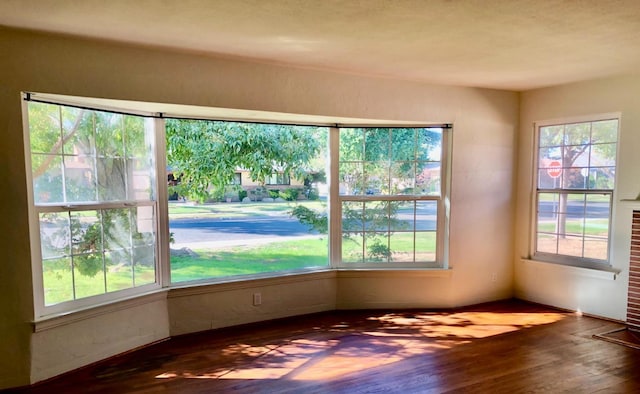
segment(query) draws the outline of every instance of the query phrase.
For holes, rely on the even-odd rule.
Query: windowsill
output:
[[[118,311],[167,299],[167,289],[159,289],[144,294],[132,296],[128,298],[98,305],[94,305],[84,308],[46,316],[37,319],[32,322],[33,332],[39,332],[84,320]]]
[[[609,280],[616,280],[621,271],[621,270],[610,267],[586,267],[570,265],[560,263],[538,260],[522,258],[520,262],[527,264],[540,264],[559,269],[584,276],[600,279]]]
[[[364,268],[360,269],[337,269],[337,278],[360,278],[364,277],[371,278],[408,277],[406,276],[419,277],[430,277],[449,278],[452,273],[452,269],[432,268],[400,269],[377,269]]]

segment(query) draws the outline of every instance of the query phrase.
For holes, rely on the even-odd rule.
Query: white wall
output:
[[[640,179],[637,172],[640,167],[640,132],[640,75],[631,75],[572,84],[522,93],[518,165],[516,244],[514,264],[516,270],[515,289],[517,297],[541,303],[620,320],[625,320],[629,262],[630,216],[633,208],[640,209],[640,205],[619,201],[623,199],[635,199],[640,193]],[[614,279],[611,275],[596,271],[521,260],[529,256],[530,216],[532,180],[534,122],[611,113],[621,113],[616,190],[614,196],[611,264],[623,272]]]
[[[93,353],[102,357],[155,340],[170,331],[179,333],[255,320],[255,311],[246,306],[246,297],[253,289],[221,291],[176,294],[166,302],[152,302],[144,314],[130,314],[121,311],[88,318],[77,324],[48,328],[46,333],[32,334],[29,322],[33,317],[24,160],[19,92],[28,91],[81,96],[327,116],[424,122],[454,123],[452,169],[450,259],[451,272],[443,277],[407,272],[387,278],[379,273],[363,273],[359,278],[321,279],[316,283],[320,290],[301,292],[306,284],[287,283],[258,287],[279,300],[298,299],[293,310],[297,313],[333,308],[337,305],[353,308],[384,304],[388,306],[454,306],[506,298],[512,295],[513,215],[515,145],[519,105],[517,93],[481,89],[438,86],[237,61],[185,53],[44,35],[0,28],[0,154],[4,184],[0,205],[2,212],[0,233],[5,241],[4,260],[0,267],[0,309],[3,317],[0,321],[0,388],[29,383],[91,362]],[[258,316],[267,319],[288,315],[282,310],[292,305],[273,303]],[[186,308],[198,304],[223,316],[213,323],[202,323],[202,308]],[[76,341],[68,338],[79,333],[86,337]],[[126,326],[118,324],[124,313],[128,321]],[[65,360],[61,367],[53,366],[61,359]]]

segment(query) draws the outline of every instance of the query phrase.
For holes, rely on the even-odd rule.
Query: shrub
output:
[[[268,190],[269,196],[269,197],[275,199],[279,197],[280,195],[280,191],[278,189]]]
[[[296,201],[300,190],[291,188],[280,192],[279,194],[284,200],[289,201]]]
[[[243,201],[244,198],[247,197],[248,194],[246,190],[239,190],[238,192],[238,196],[240,201]]]

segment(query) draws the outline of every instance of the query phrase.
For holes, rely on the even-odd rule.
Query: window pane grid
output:
[[[153,279],[142,283],[155,283],[156,248],[155,219],[155,177],[152,123],[139,116],[115,114],[99,111],[28,102],[29,130],[35,210],[39,225],[44,306],[49,306],[136,287],[138,281],[133,267],[137,261],[144,261]]]
[[[535,254],[601,261],[608,261],[609,237],[612,198],[615,178],[617,120],[585,122],[562,125],[540,127],[538,135],[537,196]]]
[[[339,169],[340,179],[340,196],[343,220],[342,225],[343,242],[342,261],[346,263],[434,263],[436,259],[438,219],[438,212],[441,201],[441,180],[442,130],[418,129],[369,129],[359,137],[353,129],[341,130],[341,139]],[[360,232],[354,229],[356,206],[362,213]],[[367,211],[367,206],[386,203],[386,213],[373,210]],[[363,160],[356,160],[361,140],[365,142]],[[354,149],[352,144],[343,145],[342,133],[346,133],[344,141],[357,141],[358,148]],[[367,149],[367,143],[375,143],[374,147]],[[343,160],[343,152],[347,158]]]

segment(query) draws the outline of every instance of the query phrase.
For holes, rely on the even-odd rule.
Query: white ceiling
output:
[[[274,63],[451,85],[497,88],[518,91],[640,70],[640,0],[173,0],[0,0],[0,25],[177,49],[224,56],[233,56]]]

